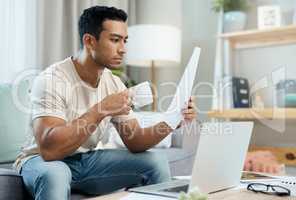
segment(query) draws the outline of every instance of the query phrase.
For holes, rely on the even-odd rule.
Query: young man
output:
[[[60,199],[69,199],[71,188],[87,194],[104,194],[118,189],[140,185],[159,183],[170,179],[168,163],[164,156],[150,152],[145,152],[171,133],[172,129],[163,122],[145,129],[140,128],[133,115],[128,93],[124,84],[108,70],[119,66],[125,53],[125,43],[127,39],[127,26],[126,22],[127,16],[124,11],[113,8],[95,6],[85,10],[79,19],[79,30],[81,42],[81,50],[76,57],[71,57],[50,66],[36,78],[33,85],[31,98],[32,106],[32,120],[30,124],[30,139],[16,161],[15,166],[22,175],[26,188],[35,199]],[[108,132],[108,123],[114,123],[122,139],[129,151],[121,150],[94,150],[104,133]],[[196,113],[192,102],[188,102],[188,107],[184,112],[184,119],[190,121],[196,118]],[[248,158],[246,162],[246,169],[252,168],[252,158]]]
[[[162,155],[146,151],[158,143],[173,131],[166,123],[162,122],[148,128],[141,128],[133,115],[128,91],[120,79],[112,75],[110,70],[119,66],[125,53],[125,45],[127,38],[127,26],[126,22],[127,16],[124,11],[115,8],[95,6],[85,10],[79,20],[79,30],[81,42],[81,50],[76,57],[70,57],[49,67],[36,78],[33,85],[31,97],[32,109],[32,119],[30,127],[31,133],[30,143],[23,149],[15,164],[16,168],[20,171],[27,189],[35,199],[50,199],[55,200],[70,199],[71,188],[83,193],[99,195],[123,188],[157,183],[170,180],[169,168],[167,159]],[[103,135],[108,132],[108,123],[113,123],[117,129],[128,150],[95,150]],[[197,117],[191,100],[184,112],[184,119],[190,121]]]

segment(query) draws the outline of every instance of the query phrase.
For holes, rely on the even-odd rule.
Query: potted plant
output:
[[[223,26],[224,32],[230,32],[243,30],[245,28],[247,20],[247,16],[245,12],[248,8],[248,5],[247,0],[214,0],[213,3],[213,10],[217,12],[223,10],[224,14],[223,21]]]
[[[124,72],[124,71],[123,67],[121,67],[117,69],[113,69],[111,70],[113,75],[115,75],[119,77],[123,82],[127,88],[134,86],[137,84],[134,80],[130,79]]]

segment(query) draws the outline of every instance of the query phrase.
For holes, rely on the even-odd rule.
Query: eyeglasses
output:
[[[250,183],[247,187],[248,190],[251,191],[258,193],[271,194],[279,196],[290,196],[291,192],[290,190],[284,187],[276,185],[272,185],[260,183]]]

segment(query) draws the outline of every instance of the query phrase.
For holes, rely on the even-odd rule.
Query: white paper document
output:
[[[161,114],[161,115],[157,121],[163,121],[167,123],[172,129],[176,129],[176,128],[180,123],[183,118],[182,111],[188,104],[191,94],[193,87],[194,81],[196,76],[201,49],[199,47],[195,47],[192,55],[188,63],[179,83],[175,94],[169,107],[166,112]],[[153,95],[150,86],[148,82],[144,82],[129,89],[132,99],[132,104],[137,108],[143,107],[143,106],[151,104],[153,101]]]
[[[154,195],[143,194],[137,193],[131,193],[125,197],[120,199],[121,200],[176,200],[172,198],[158,196]]]
[[[193,53],[180,81],[178,86],[176,90],[176,92],[170,105],[166,112],[163,115],[163,121],[167,123],[172,129],[175,129],[180,123],[183,118],[182,111],[182,109],[186,108],[187,105],[190,98],[193,87],[194,81],[196,76],[201,49],[199,47],[195,47]]]

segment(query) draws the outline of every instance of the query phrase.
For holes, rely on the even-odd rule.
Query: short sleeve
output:
[[[127,121],[132,119],[136,119],[136,118],[132,110],[131,110],[128,115],[119,115],[112,117],[111,121],[115,123],[118,123]],[[124,84],[120,79],[119,77],[113,75],[114,82],[116,83],[117,91],[117,92],[121,92],[127,89],[127,88]]]
[[[67,122],[66,111],[67,107],[66,104],[66,82],[57,77],[53,75],[40,75],[36,77],[33,83],[31,94],[30,98],[32,107],[32,119],[43,116],[48,116],[57,117],[63,119]]]

